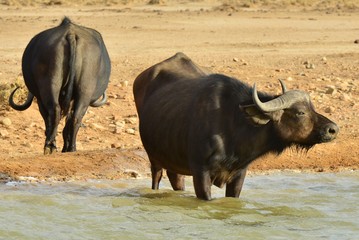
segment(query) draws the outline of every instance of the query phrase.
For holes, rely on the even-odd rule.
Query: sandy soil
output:
[[[294,7],[286,8],[250,7],[243,8],[231,5],[221,5],[221,1],[170,1],[152,5],[137,0],[126,4],[90,4],[81,5],[61,4],[62,1],[48,1],[54,4],[26,6],[16,2],[0,5],[0,82],[2,90],[0,97],[0,177],[4,179],[10,177],[18,179],[63,180],[103,178],[112,179],[128,177],[149,176],[149,163],[140,141],[138,123],[132,91],[133,80],[140,72],[154,64],[167,58],[180,51],[192,58],[195,62],[214,71],[232,76],[252,84],[256,82],[260,90],[276,93],[280,91],[278,79],[284,79],[289,88],[299,88],[309,92],[318,111],[336,122],[340,127],[339,137],[333,142],[316,146],[307,153],[290,150],[278,157],[270,155],[254,162],[250,167],[251,172],[274,170],[326,171],[357,170],[359,166],[358,154],[359,116],[358,109],[359,45],[353,42],[359,38],[359,15],[357,9],[338,9],[334,11],[299,9]],[[50,156],[43,156],[44,125],[36,103],[22,113],[8,108],[7,97],[15,82],[21,82],[21,58],[25,47],[33,36],[43,30],[58,25],[65,14],[76,23],[96,29],[102,34],[111,56],[113,70],[108,90],[109,98],[108,104],[100,108],[90,108],[84,119],[84,127],[80,129],[78,136],[78,151],[74,153],[56,153]],[[60,131],[57,139],[59,151],[62,147],[62,136]],[[63,128],[63,120],[59,129]]]

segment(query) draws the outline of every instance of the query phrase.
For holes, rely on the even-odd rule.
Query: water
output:
[[[78,182],[68,183],[43,183],[39,184],[21,183],[10,183],[0,186],[0,239],[358,239],[359,231],[359,172],[309,174],[285,173],[255,176],[247,176],[241,199],[223,198],[224,190],[212,187],[215,200],[207,202],[196,199],[190,177],[187,181],[187,192],[172,192],[167,179],[163,181],[162,190],[156,192],[149,189],[150,179],[134,180]]]

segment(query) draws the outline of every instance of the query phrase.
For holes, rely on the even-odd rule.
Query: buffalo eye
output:
[[[301,117],[305,115],[305,112],[303,111],[298,111],[297,113],[296,111],[296,116],[299,117]]]

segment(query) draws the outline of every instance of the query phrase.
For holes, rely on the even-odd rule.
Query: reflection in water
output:
[[[214,200],[209,202],[196,199],[190,178],[187,181],[188,191],[180,192],[172,191],[166,180],[160,191],[153,191],[149,188],[150,180],[95,181],[74,183],[32,184],[11,183],[0,186],[0,239],[240,239],[244,238],[255,239],[355,239],[359,233],[358,211],[359,191],[359,172],[335,174],[302,174],[286,173],[247,177],[241,199],[223,198],[224,190],[213,187]]]

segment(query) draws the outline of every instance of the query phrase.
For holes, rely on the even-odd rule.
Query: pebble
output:
[[[116,126],[121,128],[125,127],[126,124],[125,121],[116,121],[115,124]]]
[[[106,129],[106,128],[100,125],[95,123],[92,123],[90,124],[91,128],[95,129],[104,130]]]
[[[141,176],[139,172],[135,170],[130,169],[126,169],[124,172],[124,174],[129,176],[133,178],[141,178]]]
[[[334,95],[337,91],[335,87],[336,86],[328,85],[327,84],[325,93],[327,94]]]
[[[351,98],[348,94],[344,93],[338,98],[341,100],[346,101],[350,101],[351,99]]]
[[[356,44],[359,44],[359,39],[357,39],[353,42]]]
[[[3,129],[1,130],[0,131],[0,136],[2,137],[6,137],[10,134],[9,133],[7,130]]]
[[[309,61],[304,61],[303,64],[304,65],[306,69],[314,69],[315,67],[315,65]]]
[[[118,84],[116,86],[121,88],[126,87],[128,87],[129,83],[127,80],[123,80],[125,81],[122,81]],[[123,97],[119,96],[116,98],[120,99]]]
[[[6,117],[2,119],[1,122],[4,126],[9,126],[13,123],[12,122],[10,118],[6,118]]]
[[[122,147],[124,146],[120,143],[112,143],[111,146],[111,148],[118,149],[124,148]]]
[[[114,131],[113,132],[113,133],[118,134],[122,133],[122,129],[124,128],[121,127],[116,127]]]
[[[26,142],[22,144],[23,146],[29,148],[33,148],[33,144],[29,142]]]
[[[135,124],[137,123],[137,118],[133,117],[129,118],[126,118],[125,121],[126,123]]]
[[[315,65],[311,63],[308,64],[304,66],[308,69],[315,69]]]
[[[126,133],[133,135],[135,135],[135,130],[131,128],[127,129],[126,128]]]
[[[331,107],[328,107],[324,110],[326,114],[327,113],[331,113],[335,112],[335,108],[333,106],[329,106]]]

